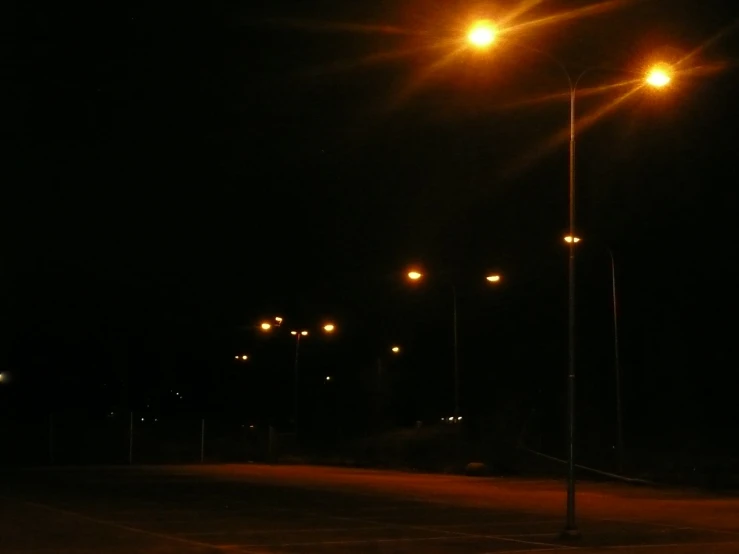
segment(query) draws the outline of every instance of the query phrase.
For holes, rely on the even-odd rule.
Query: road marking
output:
[[[156,532],[120,524],[115,522],[98,519],[84,514],[44,504],[34,502],[24,501],[23,504],[36,508],[56,513],[81,520],[119,529],[134,533],[195,546],[202,548],[218,549],[233,548],[229,545],[219,545],[197,541],[174,535]],[[254,551],[250,552],[246,551],[245,554],[264,554]]]
[[[286,529],[272,529],[250,530],[192,532],[177,533],[179,535],[192,536],[209,535],[207,536],[224,535],[259,534],[264,534],[311,533],[326,532],[349,531],[353,532],[356,531],[375,530],[384,529],[381,527],[374,526],[372,527],[353,527],[331,528]]]
[[[475,534],[465,533],[461,531],[448,530],[425,526],[419,526],[378,521],[364,518],[337,516],[321,514],[322,517],[331,518],[344,521],[355,521],[373,524],[391,528],[410,529],[428,532],[442,532],[448,535],[466,538],[474,538],[478,539],[482,538],[507,542],[537,546],[546,546],[546,547],[559,546],[550,542],[530,541],[508,537],[500,535],[486,534]],[[299,510],[295,511],[299,513],[310,514],[315,514],[315,512],[306,512]],[[564,546],[559,549],[570,549],[575,547]]]
[[[298,542],[286,543],[253,544],[235,545],[233,546],[256,547],[268,548],[277,547],[310,546],[344,545],[359,544],[390,543],[395,542],[408,542],[429,541],[448,540],[451,538],[447,535],[439,536],[415,538],[390,538],[368,539],[329,541]]]

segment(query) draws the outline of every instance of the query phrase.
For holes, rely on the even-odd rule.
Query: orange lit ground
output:
[[[579,524],[584,537],[577,543],[564,543],[556,537],[562,526],[564,497],[561,482],[487,479],[294,466],[229,465],[8,471],[0,472],[0,553],[5,554],[165,554],[169,553],[198,554],[222,552],[238,554],[415,554],[545,552],[574,549],[580,554],[600,552],[632,552],[642,554],[739,553],[739,499],[717,498],[688,491],[647,489],[608,484],[589,484],[581,486]]]

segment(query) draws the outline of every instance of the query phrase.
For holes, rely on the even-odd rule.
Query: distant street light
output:
[[[272,328],[272,324],[271,324],[267,322],[263,322],[262,324],[261,322],[260,328],[264,331],[268,331]]]
[[[564,237],[564,241],[568,243],[578,243],[582,240],[579,237],[575,236],[573,240],[573,237],[568,235]]]
[[[398,354],[400,351],[400,347],[398,346],[393,346],[391,349],[391,350],[394,354]]]
[[[248,359],[248,355],[237,355],[233,358],[238,361],[247,361]]]
[[[453,304],[453,309],[452,313],[453,319],[453,354],[454,376],[454,416],[456,419],[459,415],[460,405],[459,393],[460,394],[459,374],[458,337],[458,310],[457,293],[455,284],[451,283],[451,288]],[[418,281],[423,275],[419,271],[412,270],[407,273],[408,278],[414,281]],[[499,283],[502,277],[498,274],[490,274],[486,276],[486,280],[491,283]]]
[[[335,328],[335,325],[330,323],[329,323],[325,325],[324,324],[323,328],[325,332],[330,333],[334,332]]]

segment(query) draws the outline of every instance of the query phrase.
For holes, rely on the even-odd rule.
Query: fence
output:
[[[275,461],[280,455],[290,454],[292,444],[291,435],[279,435],[270,427],[253,425],[219,417],[198,418],[192,417],[155,417],[129,412],[122,414],[111,414],[105,418],[92,419],[83,415],[52,414],[34,419],[0,421],[0,465],[28,465],[151,464],[180,463],[261,462]]]

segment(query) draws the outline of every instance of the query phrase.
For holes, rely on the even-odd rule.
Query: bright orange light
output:
[[[497,33],[497,29],[488,22],[477,22],[470,30],[467,37],[469,42],[476,47],[481,48],[485,48],[492,44],[495,41]]]
[[[418,280],[422,278],[423,274],[419,272],[414,270],[407,273],[407,277],[412,280]]]
[[[502,276],[495,274],[485,277],[488,282],[495,283],[500,282]]]
[[[651,86],[655,88],[662,88],[668,85],[671,81],[671,77],[667,69],[659,66],[654,66],[648,73],[646,78],[646,82]]]
[[[396,346],[395,346],[391,348],[391,351],[396,354],[400,352],[400,347]]]
[[[271,329],[272,325],[270,323],[264,322],[260,324],[260,326],[262,330],[266,331]]]
[[[570,243],[579,243],[581,239],[578,237],[574,237],[574,241],[572,236],[565,236],[564,238],[565,242]]]
[[[324,324],[323,330],[329,333],[330,333],[334,331],[336,326],[330,323],[325,325]]]
[[[275,320],[278,324],[282,322],[283,320],[283,318],[278,316],[274,318]]]

